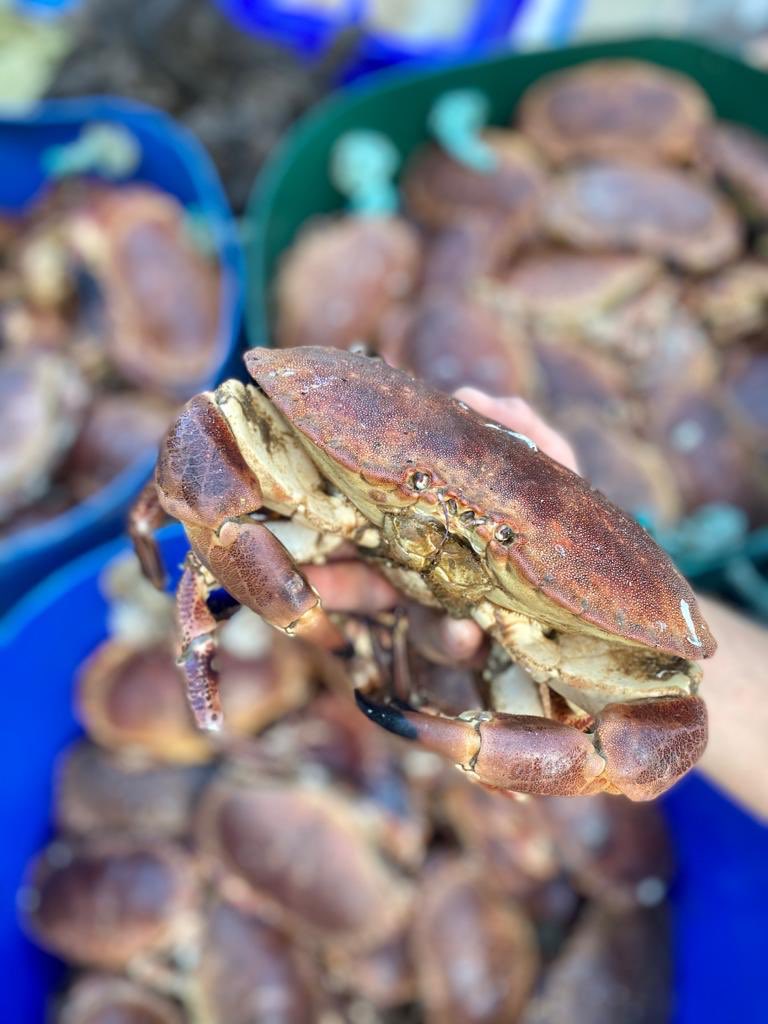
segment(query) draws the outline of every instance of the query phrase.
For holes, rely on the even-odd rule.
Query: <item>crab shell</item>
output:
[[[178,845],[166,841],[114,835],[70,842],[60,841],[48,845],[30,865],[20,896],[24,924],[40,945],[73,964],[106,969],[122,969],[143,954],[170,949],[183,940],[193,921],[199,898],[197,869],[190,855]]]
[[[633,60],[594,61],[544,77],[525,92],[518,109],[519,126],[539,147],[550,160],[556,163],[598,156],[627,156],[673,163],[695,162],[699,154],[701,137],[713,117],[707,95],[691,79],[655,65]]]
[[[662,908],[632,910],[622,913],[611,912],[598,904],[588,904],[542,981],[539,989],[519,1020],[519,1024],[592,1024],[596,1021],[655,1022],[669,1019],[671,996],[670,963],[670,930],[667,916]]]
[[[706,141],[706,156],[715,174],[735,197],[749,221],[763,224],[768,214],[768,145],[763,135],[753,131],[742,124],[720,121],[711,130]]]
[[[647,533],[633,520],[575,474],[547,456],[528,439],[481,417],[471,409],[375,359],[325,348],[300,348],[284,351],[257,349],[246,354],[246,365],[254,380],[292,427],[322,472],[376,525],[404,510],[449,526],[451,534],[476,552],[505,602],[542,622],[687,659],[709,657],[716,646],[687,582]]]
[[[718,269],[739,255],[742,245],[742,229],[733,207],[704,180],[675,168],[649,165],[625,160],[597,160],[567,169],[554,181],[548,194],[544,213],[545,227],[552,238],[567,244],[592,251],[619,248],[661,258],[686,271],[701,273]]]
[[[470,297],[451,291],[436,290],[423,296],[414,309],[402,336],[400,350],[392,361],[409,368],[422,379],[448,393],[464,385],[476,387],[490,394],[499,396],[528,391],[532,388],[533,362],[524,336],[492,311]]]
[[[174,1002],[128,979],[108,974],[89,973],[80,976],[67,994],[56,1019],[61,1024],[116,1024],[183,1024],[184,1018],[181,1008]]]
[[[406,208],[412,219],[423,228],[434,231],[450,227],[476,217],[491,220],[502,229],[509,253],[537,234],[545,179],[545,171],[536,153],[523,136],[511,130],[488,128],[482,134],[482,140],[492,151],[497,165],[489,172],[476,170],[458,161],[436,145],[429,144],[418,150],[406,168],[401,187]]]
[[[534,929],[522,910],[512,902],[501,901],[486,885],[484,877],[471,862],[458,855],[435,859],[422,873],[414,916],[412,945],[415,955],[419,993],[426,1024],[487,1024],[518,1021],[535,983],[539,967],[539,959]]]

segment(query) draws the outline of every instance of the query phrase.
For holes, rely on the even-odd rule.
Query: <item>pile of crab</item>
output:
[[[768,266],[764,248],[768,218],[768,141],[740,125],[716,120],[709,99],[694,81],[658,66],[623,60],[586,63],[534,82],[512,111],[511,126],[489,127],[461,145],[448,133],[445,145],[431,143],[413,153],[401,176],[402,215],[322,217],[306,225],[284,257],[276,284],[275,342],[283,346],[315,344],[347,347],[358,342],[445,391],[469,384],[496,395],[521,394],[543,409],[574,444],[584,474],[620,506],[662,529],[704,506],[729,504],[743,510],[752,526],[768,522]]]
[[[0,536],[5,537],[44,522],[93,495],[134,462],[149,456],[179,407],[209,377],[221,357],[217,349],[220,296],[219,270],[190,233],[183,207],[176,198],[149,185],[114,186],[74,178],[57,186],[50,185],[26,210],[0,219]]]
[[[222,626],[218,664],[227,733],[199,732],[180,686],[172,600],[142,583],[135,562],[122,560],[109,569],[111,636],[85,660],[76,683],[76,712],[87,734],[62,754],[55,773],[54,814],[57,836],[30,864],[19,905],[31,936],[74,969],[55,997],[51,1019],[63,1024],[127,1021],[136,1024],[414,1024],[420,1021],[462,1024],[593,1024],[597,1019],[654,1024],[668,1015],[669,969],[665,898],[671,865],[662,820],[653,806],[605,797],[512,801],[470,785],[440,759],[411,747],[404,757],[395,740],[365,720],[350,701],[344,667],[270,629],[244,609]],[[480,684],[477,669],[435,670],[416,660],[425,690],[449,687],[457,700]]]

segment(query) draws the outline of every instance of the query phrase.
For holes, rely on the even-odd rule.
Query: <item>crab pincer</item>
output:
[[[421,712],[391,703],[378,704],[357,691],[357,704],[370,720],[402,738],[420,743],[423,747],[451,758],[460,769],[485,786],[533,795],[586,795],[600,792],[621,793],[632,799],[651,799],[662,792],[695,764],[707,740],[706,709],[699,697],[669,698],[606,706],[587,733],[567,724],[533,715],[513,715],[482,710],[466,712],[455,718]]]
[[[706,744],[706,710],[697,693],[702,672],[691,660],[710,656],[716,648],[690,587],[647,532],[575,474],[540,452],[533,442],[379,360],[340,350],[306,347],[287,350],[251,350],[245,358],[254,385],[230,381],[188,403],[161,448],[155,482],[163,509],[183,522],[196,560],[201,599],[217,584],[279,628],[339,648],[345,640],[300,569],[302,563],[321,561],[342,542],[350,542],[408,598],[478,622],[507,661],[526,671],[504,704],[471,709],[455,719],[379,703],[366,693],[359,699],[371,719],[447,755],[486,785],[532,793],[622,792],[634,799],[650,799],[694,765]],[[207,652],[193,688],[208,702],[215,687]],[[208,619],[191,631],[193,645],[205,647],[216,630],[213,615]],[[291,518],[292,532],[265,516]]]

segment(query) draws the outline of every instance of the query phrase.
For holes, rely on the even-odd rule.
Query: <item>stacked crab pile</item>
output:
[[[147,185],[119,187],[74,180],[53,190],[18,217],[5,216],[0,222],[0,532],[4,536],[45,521],[95,493],[127,467],[154,449],[181,401],[195,391],[218,361],[219,272],[188,232],[182,205],[173,197]]]
[[[632,61],[591,62],[538,81],[522,98],[513,115],[514,128],[466,129],[467,94],[448,96],[431,125],[441,141],[416,151],[400,178],[404,215],[344,217],[307,226],[285,258],[277,282],[276,334],[279,345],[321,344],[342,347],[361,343],[445,391],[469,384],[498,395],[520,394],[534,402],[571,438],[586,477],[624,509],[662,529],[705,505],[726,504],[743,509],[752,526],[768,521],[768,348],[768,274],[763,233],[768,219],[768,142],[740,126],[716,120],[707,97],[693,81],[661,68]]]
[[[183,698],[170,600],[140,581],[134,562],[122,562],[109,571],[112,635],[84,663],[76,687],[77,712],[88,735],[64,753],[56,771],[55,814],[57,837],[31,864],[20,901],[27,927],[38,941],[77,970],[56,1000],[55,1019],[64,1024],[129,1021],[133,1024],[288,1024],[410,1022],[593,1024],[597,1019],[654,1023],[667,1017],[668,940],[664,900],[671,866],[663,828],[654,807],[605,797],[516,801],[471,785],[434,756],[414,749],[406,754],[354,710],[340,666],[276,634],[243,608],[221,630],[219,672],[228,733],[199,733]],[[479,679],[470,668],[441,672],[431,680],[460,706]],[[428,663],[415,661],[425,689],[431,684]]]

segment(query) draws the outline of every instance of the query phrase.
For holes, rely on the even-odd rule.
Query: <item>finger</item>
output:
[[[473,621],[466,619],[453,619],[434,609],[413,604],[408,607],[409,641],[422,656],[434,663],[448,666],[469,665],[474,662],[484,643],[484,635],[480,629]]]
[[[440,629],[448,664],[454,664],[467,665],[472,664],[484,646],[485,636],[479,626],[470,619],[455,619],[444,617]]]
[[[509,428],[527,436],[545,453],[571,470],[578,472],[577,460],[573,449],[567,440],[544,420],[526,401],[518,397],[500,398],[493,398],[474,388],[465,387],[456,391],[456,397],[465,402],[482,415],[494,420]]]
[[[372,614],[392,608],[401,600],[395,590],[379,573],[358,561],[332,563],[319,566],[304,566],[303,570],[311,585],[316,589],[326,610],[342,612],[358,612]]]

